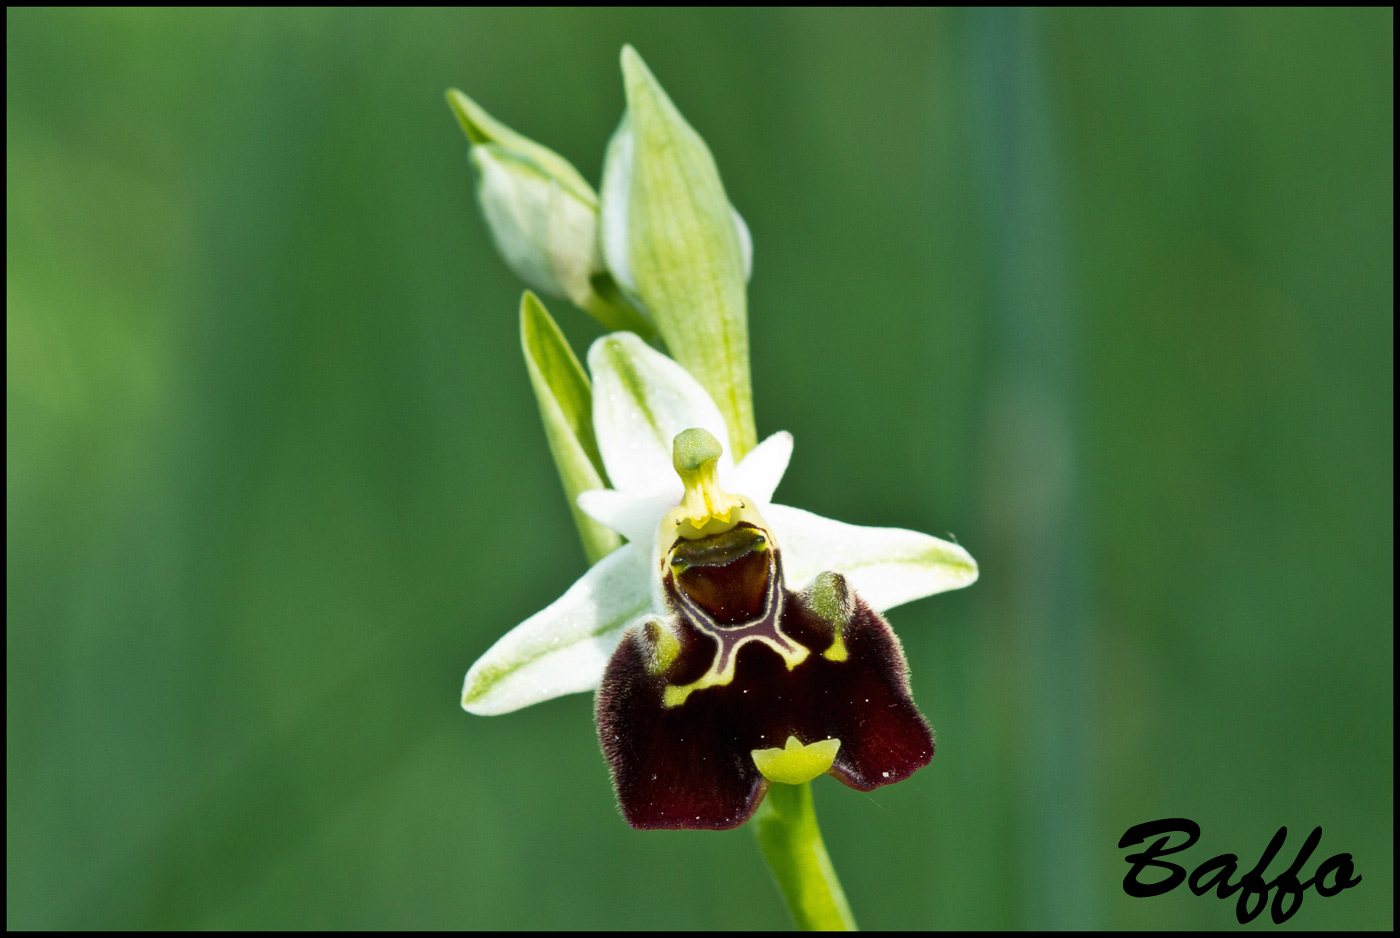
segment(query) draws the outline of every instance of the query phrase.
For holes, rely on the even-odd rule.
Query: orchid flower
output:
[[[932,758],[933,738],[910,698],[901,646],[879,613],[910,600],[971,584],[978,574],[974,559],[959,545],[908,530],[854,526],[771,501],[794,448],[790,433],[773,433],[736,464],[718,441],[731,438],[717,405],[688,372],[629,332],[600,337],[590,349],[593,430],[611,488],[584,492],[576,498],[580,510],[627,539],[551,604],[503,636],[467,672],[461,704],[472,714],[501,714],[568,693],[598,690],[597,723],[624,815],[636,828],[731,828],[749,819],[771,780],[797,784],[825,771],[861,791],[901,780]]]

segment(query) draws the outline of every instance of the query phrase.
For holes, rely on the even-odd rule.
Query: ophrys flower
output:
[[[624,813],[635,827],[726,827],[744,822],[760,800],[769,780],[799,782],[825,771],[862,790],[902,779],[929,760],[933,740],[908,695],[902,651],[879,611],[976,580],[977,565],[961,546],[911,531],[848,525],[770,501],[793,450],[790,434],[773,434],[736,464],[718,443],[730,435],[715,403],[684,369],[628,332],[597,339],[587,356],[593,377],[593,429],[612,489],[582,493],[577,502],[584,511],[629,540],[601,560],[555,602],[501,638],[467,673],[462,706],[477,714],[502,714],[555,696],[605,687],[598,701],[599,728]]]

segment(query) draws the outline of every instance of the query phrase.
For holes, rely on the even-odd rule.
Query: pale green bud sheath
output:
[[[510,268],[532,288],[547,295],[568,299],[612,330],[627,330],[651,337],[654,327],[622,296],[604,264],[598,241],[599,215],[597,193],[565,158],[503,125],[463,93],[454,89],[446,96],[471,145],[470,157],[479,177],[477,193],[490,235]]]
[[[730,204],[713,158],[705,142],[685,120],[633,48],[625,46],[621,56],[628,110],[608,150],[604,172],[602,225],[605,258],[619,285],[639,299],[674,357],[712,396],[727,422],[733,458],[741,459],[756,443],[749,364],[746,285],[752,249],[747,229]]]

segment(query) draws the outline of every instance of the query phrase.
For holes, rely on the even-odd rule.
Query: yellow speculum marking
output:
[[[844,641],[843,630],[837,627],[832,645],[823,652],[823,657],[834,662],[843,662],[847,660],[848,654]]]
[[[780,655],[789,671],[804,661],[809,655],[808,649],[796,642],[790,642],[790,647],[785,647],[766,636],[755,636],[744,637],[736,644],[723,669],[713,667],[694,682],[684,685],[667,685],[664,690],[663,707],[670,708],[684,704],[690,695],[697,691],[716,686],[725,686],[731,683],[735,676],[739,648],[751,641],[761,641]]]
[[[772,782],[795,785],[804,783],[826,772],[831,768],[840,746],[840,740],[834,738],[803,745],[795,736],[789,735],[783,748],[754,749],[750,753],[759,771]]]
[[[712,673],[708,673],[698,680],[688,685],[669,685],[664,688],[663,706],[668,709],[683,705],[690,694],[694,691],[729,682],[716,679]]]

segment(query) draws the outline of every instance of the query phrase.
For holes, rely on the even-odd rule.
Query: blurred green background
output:
[[[1285,863],[1314,825],[1325,829],[1317,856],[1351,851],[1364,883],[1330,900],[1310,893],[1290,927],[1393,926],[1393,12],[221,12],[77,12],[7,10],[7,927],[785,928],[789,923],[748,831],[635,833],[617,817],[586,694],[490,719],[457,708],[463,671],[503,631],[554,598],[584,570],[517,347],[519,284],[495,255],[473,201],[465,141],[441,95],[458,85],[509,124],[562,152],[593,180],[622,106],[617,50],[632,41],[709,144],[757,243],[750,303],[759,434],[791,429],[798,448],[779,500],[848,521],[954,533],[982,563],[975,587],[894,610],[919,702],[939,733],[939,755],[911,781],[863,796],[823,777],[814,786],[828,844],[864,927],[1234,926],[1234,903],[1189,894],[1129,900],[1118,838],[1130,824],[1183,815],[1203,825],[1187,865],[1230,851],[1251,866],[1279,825],[1290,827]],[[579,351],[600,331],[581,312],[550,303]]]

